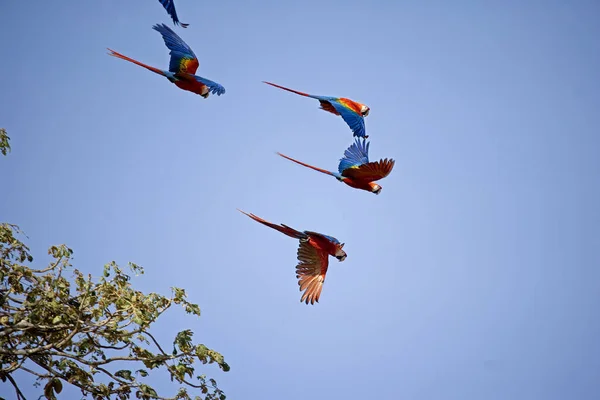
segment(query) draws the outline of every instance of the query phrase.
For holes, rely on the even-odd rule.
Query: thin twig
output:
[[[10,374],[8,374],[6,375],[9,381],[11,382],[15,389],[17,396],[17,400],[26,400],[25,396],[23,394],[15,381]]]

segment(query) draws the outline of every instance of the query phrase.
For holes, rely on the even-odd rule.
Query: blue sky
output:
[[[140,289],[168,294],[171,286],[184,287],[204,313],[198,321],[173,311],[154,328],[165,344],[181,329],[193,328],[199,341],[223,353],[233,369],[227,374],[211,366],[201,370],[216,379],[231,399],[310,399],[348,398],[476,400],[596,399],[600,390],[600,291],[600,157],[600,58],[597,1],[416,2],[388,1],[217,2],[177,0],[180,19],[191,26],[175,29],[200,58],[199,74],[226,86],[225,96],[202,99],[139,67],[106,55],[106,46],[157,68],[168,68],[168,51],[152,24],[172,22],[156,0],[104,1],[4,1],[0,6],[0,90],[3,100],[0,125],[8,130],[14,151],[0,160],[3,181],[0,220],[19,224],[26,231],[37,262],[45,264],[48,245],[66,243],[75,250],[75,266],[98,276],[104,263],[133,261],[145,267],[147,273],[133,282]],[[379,196],[356,190],[276,156],[276,150],[323,168],[334,169],[353,136],[341,119],[319,110],[317,102],[264,85],[263,79],[314,94],[349,97],[372,107],[366,123],[372,159],[394,157],[396,165]],[[301,305],[295,273],[297,242],[241,215],[236,208],[300,229],[324,232],[346,243],[347,259],[342,263],[332,260],[319,305]],[[168,380],[156,380],[158,388],[175,393]]]

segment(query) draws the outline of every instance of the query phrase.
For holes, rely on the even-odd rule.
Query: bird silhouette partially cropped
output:
[[[174,0],[159,0],[159,1],[164,8],[171,17],[173,21],[174,25],[179,25],[183,28],[185,28],[190,25],[189,24],[180,22],[175,7]]]

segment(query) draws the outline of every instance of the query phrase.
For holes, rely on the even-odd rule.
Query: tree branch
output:
[[[90,361],[83,358],[79,356],[67,353],[63,351],[57,350],[51,350],[47,352],[49,355],[65,357],[85,365],[96,368],[100,366],[109,364],[118,361],[137,361],[141,362],[148,361],[157,361],[153,358],[143,357],[133,356],[135,357],[127,356],[121,356],[109,357],[104,360],[100,361]],[[167,357],[163,360],[159,360],[162,362],[170,361],[178,359],[190,354],[182,353],[174,356],[166,354],[160,357]]]
[[[19,322],[0,331],[0,337],[8,335],[14,332],[21,331],[25,331],[34,329],[41,332],[54,332],[62,330],[71,329],[76,327],[72,324],[61,324],[49,326],[50,325],[36,325],[24,320],[19,321]],[[0,349],[0,353],[2,353],[2,349]]]
[[[52,375],[46,374],[47,375],[43,375],[30,369],[26,367],[21,367],[22,370],[31,374],[38,377],[40,379],[47,379],[52,378]]]
[[[51,264],[47,267],[43,269],[40,270],[34,269],[32,267],[31,271],[37,274],[42,274],[50,271],[56,268],[58,265],[64,258],[62,255],[60,258],[56,260],[56,262]]]
[[[39,362],[39,361],[34,358],[30,358],[33,362],[48,372],[52,376],[60,378],[69,383],[80,388],[83,391],[91,393],[95,395],[99,392],[93,385],[89,385],[85,386],[77,381],[68,379],[65,375],[60,373],[49,366]],[[36,375],[41,376],[40,374],[34,373]],[[27,372],[32,372],[31,370]]]
[[[23,394],[15,381],[10,374],[8,374],[6,375],[8,379],[14,387],[17,395],[17,400],[26,400],[25,396]]]
[[[7,368],[4,368],[4,367],[0,365],[2,369],[0,371],[8,374],[22,367],[23,364],[26,360],[26,358],[24,358],[20,360],[17,357],[17,361],[12,362]]]
[[[164,351],[154,337],[148,332],[144,332],[142,333],[150,337],[159,350],[163,355],[170,356],[165,352]]]
[[[28,356],[47,351],[55,347],[62,347],[71,341],[74,336],[79,332],[76,326],[70,334],[58,343],[50,343],[47,345],[34,348],[26,349],[17,349],[7,350],[0,347],[0,354],[17,355],[23,355]],[[25,322],[26,324],[30,323]]]
[[[104,345],[101,344],[92,337],[89,332],[86,332],[86,336],[93,342],[95,346],[100,347],[98,348],[117,350],[122,350],[130,346],[128,345],[130,344],[126,344],[121,347]]]

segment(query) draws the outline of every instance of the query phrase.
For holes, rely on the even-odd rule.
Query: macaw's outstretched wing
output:
[[[172,18],[175,25],[181,25],[181,27],[185,28],[190,25],[189,24],[180,22],[178,18],[177,14],[173,0],[159,0],[161,4]]]
[[[188,81],[192,81],[199,82],[209,88],[209,92],[220,96],[226,92],[225,88],[221,85],[208,79],[195,75],[184,73],[176,73],[175,75],[177,79]]]
[[[170,55],[169,72],[182,73],[194,74],[198,68],[199,62],[196,56],[190,47],[172,30],[164,24],[158,24],[153,26],[153,29],[157,31],[161,34],[166,45],[170,51]]]
[[[291,237],[298,239],[308,239],[308,235],[303,232],[298,231],[290,227],[283,224],[279,225],[271,223],[255,215],[250,213],[250,214],[238,209],[242,213],[248,216],[258,222],[267,226],[271,228],[279,231]]]
[[[356,111],[353,107],[353,103],[347,102],[348,101],[339,100],[330,102],[335,109],[341,116],[353,132],[353,136],[355,136],[367,138],[365,125],[363,116],[360,114],[360,110]]]
[[[309,304],[313,304],[319,300],[326,273],[328,268],[328,254],[322,250],[318,250],[309,243],[302,241],[298,249],[297,256],[299,262],[296,268],[296,275],[301,292],[304,291],[300,301]]]
[[[385,158],[376,162],[371,162],[363,164],[358,167],[352,167],[345,170],[342,175],[349,178],[366,182],[371,182],[379,180],[389,175],[393,168],[395,161],[392,159]]]
[[[195,75],[194,74],[194,78],[199,82],[207,86],[208,87],[210,92],[219,96],[225,93],[226,92],[225,88],[221,85],[208,79]]]
[[[338,168],[339,173],[342,174],[346,169],[351,168],[356,168],[360,166],[369,162],[368,155],[369,147],[370,143],[367,143],[365,139],[359,139],[357,138],[353,144],[349,148],[345,150],[344,155],[340,160]]]

